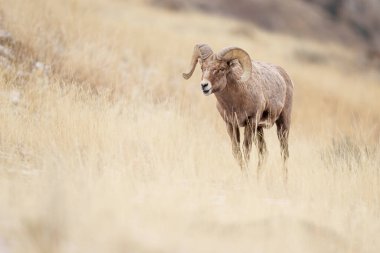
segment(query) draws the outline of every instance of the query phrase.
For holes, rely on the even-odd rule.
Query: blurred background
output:
[[[375,0],[293,0],[285,2],[277,0],[261,1],[263,0],[240,0],[232,2],[225,0],[215,0],[207,2],[195,0],[186,1],[178,0],[152,0],[151,3],[158,6],[170,9],[174,11],[195,10],[200,11],[208,15],[216,15],[225,16],[253,23],[261,28],[275,33],[277,32],[294,36],[298,38],[311,38],[321,43],[326,42],[333,42],[348,46],[354,47],[370,58],[380,54],[380,2]]]
[[[121,252],[359,252],[376,253],[380,251],[380,43],[380,2],[376,0],[239,0],[235,1],[219,0],[208,1],[192,0],[0,0],[0,253]],[[282,66],[289,74],[295,85],[290,141],[289,180],[285,186],[282,179],[282,163],[275,128],[264,131],[269,152],[261,181],[256,180],[257,154],[253,148],[247,177],[243,176],[233,156],[225,125],[216,109],[214,96],[204,97],[199,84],[201,73],[198,66],[190,80],[183,80],[182,73],[187,70],[196,43],[208,43],[216,53],[228,46],[238,46],[247,51],[252,59]]]

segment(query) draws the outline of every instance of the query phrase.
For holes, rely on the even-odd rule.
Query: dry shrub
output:
[[[353,171],[362,170],[366,168],[374,166],[375,163],[378,163],[378,148],[379,144],[375,145],[369,145],[365,143],[359,144],[361,142],[353,140],[351,137],[347,136],[338,139],[334,138],[329,146],[322,152],[321,157],[324,162],[326,167],[333,170],[337,169],[342,171],[346,170]],[[367,164],[369,160],[372,164]]]

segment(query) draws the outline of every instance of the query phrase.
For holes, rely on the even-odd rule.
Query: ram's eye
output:
[[[218,72],[216,73],[220,74],[224,73],[224,70],[226,69],[220,69],[216,71]]]

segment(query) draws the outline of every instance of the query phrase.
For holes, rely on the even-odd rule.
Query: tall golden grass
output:
[[[356,54],[336,45],[325,45],[282,35],[266,33],[253,26],[220,17],[190,12],[177,13],[151,7],[139,1],[88,1],[0,0],[2,24],[22,46],[20,60],[0,69],[0,252],[277,252],[378,252],[380,248],[380,136],[380,88],[377,74],[361,65]],[[201,95],[197,78],[200,74],[198,69],[191,81],[184,81],[180,74],[187,68],[194,44],[205,41],[217,50],[230,45],[240,46],[250,52],[253,58],[276,63],[288,70],[295,83],[295,97],[290,146],[289,179],[287,186],[282,184],[279,148],[274,129],[265,132],[270,151],[262,180],[258,183],[255,178],[256,156],[249,166],[249,177],[244,177],[233,159],[224,124],[215,107],[215,99]],[[300,50],[321,56],[325,60],[322,64],[300,61],[294,52]],[[35,60],[52,67],[48,74],[33,67]]]

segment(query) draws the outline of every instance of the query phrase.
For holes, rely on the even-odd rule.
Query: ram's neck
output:
[[[225,88],[221,91],[215,93],[216,98],[218,102],[225,110],[229,111],[233,111],[242,109],[244,106],[245,97],[247,94],[247,84],[242,82],[238,81],[239,75],[235,73],[230,73],[232,74],[227,75],[227,84]]]

